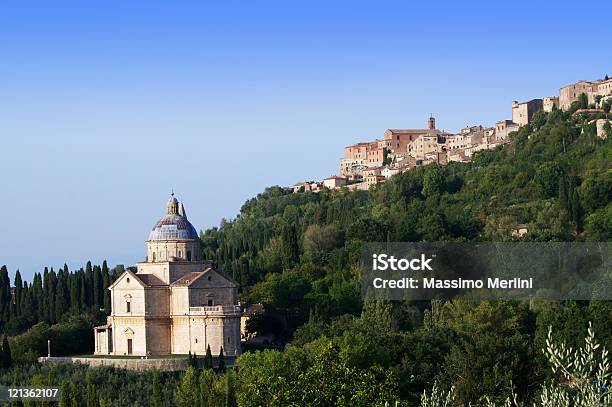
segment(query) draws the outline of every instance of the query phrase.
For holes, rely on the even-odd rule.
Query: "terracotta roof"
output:
[[[137,274],[136,272],[135,277],[138,278],[144,285],[149,286],[163,286],[168,285],[156,276],[152,274]]]
[[[193,272],[189,273],[178,279],[172,283],[172,286],[187,286],[191,285],[194,281],[201,277],[206,271],[211,270],[210,268],[206,269],[206,270],[198,272]]]

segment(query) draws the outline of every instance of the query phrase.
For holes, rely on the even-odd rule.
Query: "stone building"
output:
[[[422,136],[444,136],[449,134],[436,128],[435,118],[431,115],[428,120],[428,129],[389,129],[384,132],[383,144],[385,148],[394,153],[405,153],[408,149],[408,145]]]
[[[543,109],[543,99],[533,99],[528,101],[520,103],[516,101],[512,101],[512,121],[520,126],[524,126],[530,122],[534,113],[538,111]]]
[[[347,177],[331,176],[329,177],[324,179],[323,182],[323,186],[328,188],[330,189],[334,189],[342,187],[347,185],[348,181]]]
[[[573,102],[578,100],[581,94],[585,93],[591,103],[592,96],[588,97],[597,91],[597,84],[590,81],[581,80],[577,82],[560,88],[559,105],[562,110],[569,110]]]
[[[513,132],[518,131],[519,126],[511,120],[504,120],[496,122],[495,130],[495,136],[497,140],[506,140],[509,134]]]
[[[203,259],[198,234],[188,219],[183,205],[172,195],[167,203],[165,215],[155,224],[146,242],[147,254],[145,261],[138,263],[135,271],[127,270],[108,288],[111,292],[111,312],[106,325],[95,327],[95,355],[155,355],[195,353],[205,355],[208,345],[216,356],[222,347],[226,356],[237,356],[240,352],[240,323],[241,313],[237,294],[238,284],[225,274],[213,268],[212,263]]]
[[[543,98],[543,108],[544,112],[550,112],[555,108],[559,109],[559,97],[552,96],[548,96]]]

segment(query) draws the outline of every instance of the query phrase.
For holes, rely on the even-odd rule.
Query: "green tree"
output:
[[[213,405],[215,400],[214,396],[213,387],[215,382],[216,376],[214,372],[210,369],[204,369],[200,374],[199,382],[200,390],[200,402],[199,407],[209,407]]]
[[[90,381],[88,381],[87,386],[87,407],[99,407],[99,398],[96,392],[96,389],[94,383]]]
[[[425,173],[423,179],[423,185],[422,194],[426,197],[431,197],[438,196],[442,192],[444,185],[445,181],[443,171],[440,167],[436,166],[430,166]]]
[[[213,367],[213,361],[210,345],[208,345],[206,351],[206,353],[203,366],[205,370],[206,369],[212,369]]]
[[[153,388],[152,401],[151,405],[154,407],[161,407],[164,405],[163,400],[162,390],[160,384],[159,373],[157,369],[153,369],[152,376],[152,386]]]
[[[224,353],[222,345],[219,353],[218,366],[218,371],[222,373],[225,372],[226,366]]]
[[[200,399],[199,393],[199,389],[198,376],[197,371],[191,366],[189,366],[186,371],[177,390],[176,396],[178,405],[184,407],[192,407],[197,405]]]
[[[235,379],[234,372],[230,371],[225,374],[226,382],[226,388],[225,407],[236,407],[238,406],[236,398]]]
[[[585,109],[588,108],[588,97],[586,93],[580,93],[578,101],[579,101],[579,105],[581,109]]]
[[[71,402],[73,397],[72,393],[72,389],[70,383],[71,382],[67,380],[62,383],[62,384],[60,392],[60,397],[59,404],[58,402],[59,407],[71,407]]]
[[[2,343],[2,345],[0,363],[1,363],[0,367],[5,368],[10,368],[12,364],[11,350],[10,348],[8,339],[6,335],[5,334]]]

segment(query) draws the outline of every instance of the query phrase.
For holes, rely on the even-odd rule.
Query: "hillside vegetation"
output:
[[[519,400],[532,401],[540,395],[543,382],[563,379],[551,370],[548,356],[542,352],[549,340],[578,349],[585,337],[589,320],[602,346],[612,348],[611,301],[551,302],[472,301],[460,298],[451,301],[391,302],[364,302],[360,299],[358,261],[364,241],[511,241],[513,228],[524,223],[529,232],[520,239],[530,241],[610,241],[612,234],[612,199],[611,138],[597,139],[595,127],[584,118],[556,110],[548,114],[538,112],[531,123],[512,135],[512,142],[495,150],[479,152],[470,164],[452,163],[446,166],[424,166],[396,176],[368,191],[330,190],[294,194],[280,187],[272,187],[245,203],[236,218],[201,233],[204,255],[241,284],[242,303],[264,303],[265,313],[250,320],[249,329],[288,345],[285,351],[247,352],[239,358],[239,371],[216,376],[189,370],[176,390],[154,378],[151,385],[158,390],[152,401],[175,401],[180,405],[213,405],[200,401],[214,393],[228,405],[370,405],[403,400],[404,405],[419,405],[422,393],[437,383],[436,392],[452,389],[455,403],[483,402],[485,396],[499,403],[515,392]],[[105,265],[76,275],[67,272],[55,281],[52,271],[26,289],[30,311],[17,313],[7,304],[8,289],[0,289],[4,331],[39,323],[35,329],[12,340],[24,363],[42,352],[44,342],[36,332],[64,338],[67,331],[79,332],[83,320],[68,319],[69,314],[109,308],[103,287],[118,274],[107,270]],[[103,379],[96,382],[95,375],[113,374],[101,369],[88,376],[87,399],[96,399],[96,384],[103,399],[114,400]],[[51,381],[52,370],[33,368],[36,379]],[[14,377],[25,383],[29,374],[26,367],[14,367]],[[58,291],[69,293],[70,302],[57,304]],[[2,270],[0,285],[6,286],[6,269]],[[64,327],[48,328],[57,321],[64,321]],[[5,385],[12,374],[6,373],[2,380]],[[74,374],[69,368],[62,377]]]

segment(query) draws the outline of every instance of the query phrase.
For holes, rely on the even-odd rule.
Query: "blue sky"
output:
[[[397,2],[263,2],[105,2],[17,2],[0,4],[0,214],[0,263],[9,266],[11,276],[18,267],[28,280],[45,266],[80,268],[86,261],[131,264],[144,258],[144,239],[162,211],[171,188],[185,202],[187,213],[198,230],[217,225],[222,218],[233,218],[244,201],[271,185],[290,185],[303,179],[318,179],[335,173],[343,145],[381,137],[386,128],[424,128],[429,113],[436,115],[438,127],[451,131],[473,124],[493,125],[494,121],[510,117],[510,101],[557,94],[559,87],[579,79],[593,79],[612,73],[612,7],[609,2],[589,2],[587,9],[542,2],[479,3]]]

